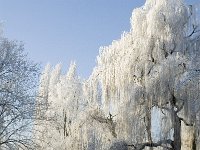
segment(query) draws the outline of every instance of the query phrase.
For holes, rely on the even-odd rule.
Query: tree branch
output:
[[[173,141],[170,139],[166,140],[162,140],[155,143],[148,142],[134,145],[132,144],[133,145],[128,145],[126,146],[132,147],[136,150],[142,150],[146,147],[159,147],[160,146],[166,148],[170,150],[173,150],[174,144],[173,146]],[[166,146],[168,145],[172,146],[170,147]]]
[[[186,37],[190,37],[194,34],[198,32],[200,32],[200,30],[196,30],[198,29],[198,26],[196,25],[191,25],[193,26],[193,29],[192,32]]]
[[[179,117],[180,120],[183,121],[186,126],[193,126],[194,124],[193,123],[189,123],[185,120],[184,119]]]

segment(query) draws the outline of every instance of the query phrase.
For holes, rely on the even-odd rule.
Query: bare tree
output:
[[[39,70],[38,69],[38,65],[32,62],[28,59],[26,54],[24,53],[24,49],[23,44],[15,41],[10,41],[2,37],[0,40],[0,149],[11,149],[15,150],[20,149],[34,149],[35,145],[32,138],[32,128],[35,111],[35,99],[37,82]]]

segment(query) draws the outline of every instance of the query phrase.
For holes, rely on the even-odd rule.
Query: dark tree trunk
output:
[[[174,111],[173,110],[173,115],[174,121],[173,119],[174,125],[174,149],[177,150],[181,150],[181,121],[176,112]]]

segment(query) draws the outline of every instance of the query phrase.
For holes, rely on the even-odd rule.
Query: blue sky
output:
[[[132,11],[135,7],[139,7],[143,5],[146,0],[0,0],[0,20],[2,20],[4,28],[4,35],[12,40],[24,41],[26,51],[31,59],[42,64],[42,66],[49,62],[53,65],[62,62],[64,70],[68,67],[71,60],[76,60],[79,75],[85,78],[89,76],[96,63],[95,60],[99,50],[99,47],[109,45],[114,40],[119,39],[123,31],[129,31],[130,27],[130,19]],[[187,0],[188,3],[194,3],[199,2],[199,0]]]

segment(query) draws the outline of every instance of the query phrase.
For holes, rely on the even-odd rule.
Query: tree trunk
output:
[[[173,119],[174,123],[174,149],[177,150],[181,150],[181,121],[176,112],[173,110],[173,115],[174,121]]]
[[[185,125],[185,124],[182,120],[181,123],[181,131],[183,131],[181,134],[181,150],[195,150],[196,148],[195,138],[195,134],[193,133],[195,133],[194,128],[193,126],[189,126]]]

